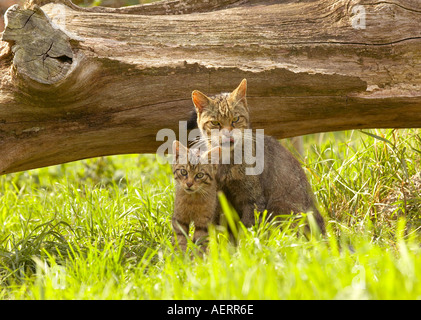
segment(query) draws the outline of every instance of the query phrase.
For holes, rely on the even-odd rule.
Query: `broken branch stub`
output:
[[[69,37],[61,30],[55,27],[52,22],[39,7],[35,6],[32,10],[19,9],[19,5],[13,5],[6,13],[6,27],[1,40],[6,41],[13,42],[12,52],[14,53],[13,64],[17,70],[17,74],[22,77],[26,77],[39,83],[48,85],[56,83],[65,78],[71,68],[73,60],[73,54],[71,46],[69,42]]]

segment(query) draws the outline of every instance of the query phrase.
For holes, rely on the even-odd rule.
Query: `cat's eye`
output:
[[[200,172],[197,174],[196,173],[196,178],[201,179],[204,177],[204,173]]]
[[[239,121],[240,117],[238,115],[236,118],[235,116],[232,120],[232,123],[235,123]]]
[[[187,174],[187,170],[183,169],[180,170],[181,175],[186,176],[187,176],[188,172]]]
[[[218,121],[211,121],[211,124],[214,126],[220,126],[220,122]]]

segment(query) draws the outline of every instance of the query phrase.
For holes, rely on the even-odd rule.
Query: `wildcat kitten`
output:
[[[219,202],[217,196],[216,165],[212,164],[212,156],[217,154],[219,158],[219,148],[215,148],[200,155],[198,150],[188,149],[178,141],[173,141],[173,153],[175,160],[173,167],[173,172],[176,183],[176,190],[174,208],[174,213],[172,219],[172,225],[178,240],[180,249],[185,251],[187,246],[187,236],[189,232],[189,226],[192,221],[195,227],[193,238],[194,243],[207,239],[209,224],[214,224],[218,222],[220,209]],[[206,247],[206,240],[203,246]]]
[[[305,174],[299,162],[275,138],[268,136],[264,136],[264,164],[263,173],[256,175],[246,175],[246,168],[251,166],[243,162],[236,165],[233,161],[233,151],[237,140],[244,144],[248,140],[252,140],[255,153],[256,147],[254,142],[256,135],[250,136],[243,134],[245,129],[251,129],[249,117],[249,111],[246,99],[247,82],[245,78],[231,94],[223,93],[210,98],[196,90],[191,93],[197,116],[197,123],[202,135],[207,142],[209,148],[220,145],[224,148],[229,148],[231,155],[231,163],[219,165],[217,177],[223,191],[240,216],[242,222],[247,228],[255,223],[254,209],[261,212],[267,209],[268,213],[274,215],[307,212],[311,211],[322,233],[325,233],[324,220],[316,208],[310,186]],[[219,128],[219,135],[211,137],[211,130]]]

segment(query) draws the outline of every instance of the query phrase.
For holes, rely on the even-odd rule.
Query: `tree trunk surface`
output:
[[[163,141],[156,141],[156,133],[165,127],[178,132],[179,121],[188,120],[192,111],[191,93],[195,88],[209,95],[233,90],[243,78],[248,78],[248,99],[253,127],[264,129],[266,134],[281,138],[319,132],[365,128],[400,128],[421,127],[421,4],[419,0],[360,0],[254,1],[210,0],[164,1],[151,4],[120,8],[81,8],[66,0],[29,0],[23,8],[14,5],[6,12],[6,26],[0,44],[0,174],[30,169],[98,156],[133,153],[154,153]]]

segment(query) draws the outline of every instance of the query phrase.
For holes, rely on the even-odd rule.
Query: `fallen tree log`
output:
[[[164,127],[178,131],[179,121],[188,119],[192,110],[191,91],[197,89],[210,94],[233,90],[244,77],[248,79],[248,96],[253,127],[265,129],[265,133],[281,138],[319,132],[364,128],[400,128],[421,127],[421,6],[418,0],[365,1],[359,0],[258,1],[214,0],[163,1],[152,4],[121,8],[81,8],[66,0],[29,0],[23,8],[12,6],[6,14],[6,26],[0,46],[0,174],[8,173],[98,156],[131,153],[153,153],[162,142],[156,140],[156,133]]]

